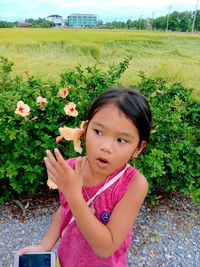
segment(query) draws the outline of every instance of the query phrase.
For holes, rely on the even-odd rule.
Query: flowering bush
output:
[[[43,159],[46,149],[53,149],[58,147],[66,158],[77,156],[76,151],[81,152],[80,137],[83,131],[80,125],[85,119],[85,113],[88,105],[106,88],[115,84],[128,65],[129,60],[127,58],[117,66],[112,66],[105,72],[94,67],[88,67],[84,70],[80,67],[76,67],[74,71],[62,74],[60,83],[44,83],[26,73],[25,80],[21,77],[11,77],[12,62],[4,58],[0,60],[0,178],[1,182],[0,193],[0,203],[14,195],[26,192],[35,192],[39,186],[46,183],[47,177]],[[200,183],[199,156],[200,152],[199,141],[199,122],[200,104],[192,98],[192,91],[178,83],[171,85],[167,84],[163,79],[154,79],[141,74],[137,89],[147,97],[152,108],[153,118],[153,124],[150,142],[145,153],[132,163],[146,176],[149,182],[149,201],[156,203],[158,195],[178,190],[191,197],[194,201],[198,201],[200,194]],[[74,142],[65,142],[64,140],[72,141]],[[54,185],[49,184],[52,188]]]
[[[85,113],[88,106],[99,93],[115,83],[128,66],[129,59],[126,59],[117,66],[110,66],[107,72],[102,71],[95,67],[88,67],[84,70],[78,67],[73,71],[62,74],[60,83],[45,83],[25,73],[25,77],[12,77],[11,72],[13,63],[4,58],[0,58],[0,148],[0,179],[1,183],[0,192],[0,203],[8,199],[13,195],[20,194],[24,192],[35,192],[40,185],[46,184],[47,176],[43,160],[46,149],[50,149],[59,148],[66,158],[75,156],[82,151],[80,143],[80,137],[83,131],[79,127],[84,119]],[[70,140],[74,142],[66,142],[63,140]]]

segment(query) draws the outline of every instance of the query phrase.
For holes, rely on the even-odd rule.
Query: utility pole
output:
[[[170,5],[169,7],[167,19],[166,32],[168,31],[168,27],[169,21],[170,11],[172,6]]]
[[[194,30],[196,18],[198,7],[199,0],[197,0],[195,13],[194,16],[192,26],[192,33]]]
[[[139,30],[141,30],[142,26],[142,14],[139,19]]]
[[[153,31],[153,23],[154,15],[155,11],[152,12],[151,27],[151,31]]]

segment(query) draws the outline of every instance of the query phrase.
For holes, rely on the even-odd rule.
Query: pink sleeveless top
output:
[[[62,192],[60,192],[60,199],[62,208],[61,213],[62,221],[60,229],[60,234],[61,238],[58,247],[58,254],[59,260],[61,267],[125,267],[126,265],[128,249],[131,243],[132,234],[132,230],[131,228],[126,238],[123,242],[118,250],[113,253],[110,257],[106,258],[102,258],[98,256],[94,253],[92,249],[82,235],[74,220],[67,228],[63,236],[61,236],[64,229],[68,224],[72,216],[72,214]],[[102,214],[106,214],[106,216],[111,213],[113,209],[123,196],[127,189],[134,176],[138,171],[130,166],[125,172],[121,178],[100,194],[94,202],[94,206],[96,211],[95,216],[102,222]],[[85,187],[88,195],[87,197],[83,190],[83,196],[87,202],[89,195],[90,199],[103,185],[105,183],[92,187]],[[76,158],[72,158],[66,162],[73,168],[75,164]],[[124,166],[110,176],[109,180],[126,167]],[[107,223],[104,221],[105,225]]]

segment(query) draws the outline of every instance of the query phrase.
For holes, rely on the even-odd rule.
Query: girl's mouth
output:
[[[104,168],[108,166],[109,164],[108,160],[104,158],[99,157],[98,159],[97,157],[97,164],[102,168]]]

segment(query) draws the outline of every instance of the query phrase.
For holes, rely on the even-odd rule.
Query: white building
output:
[[[58,15],[51,15],[47,17],[47,20],[53,22],[54,22],[57,27],[62,27],[66,24],[65,23],[62,17],[63,16]]]

